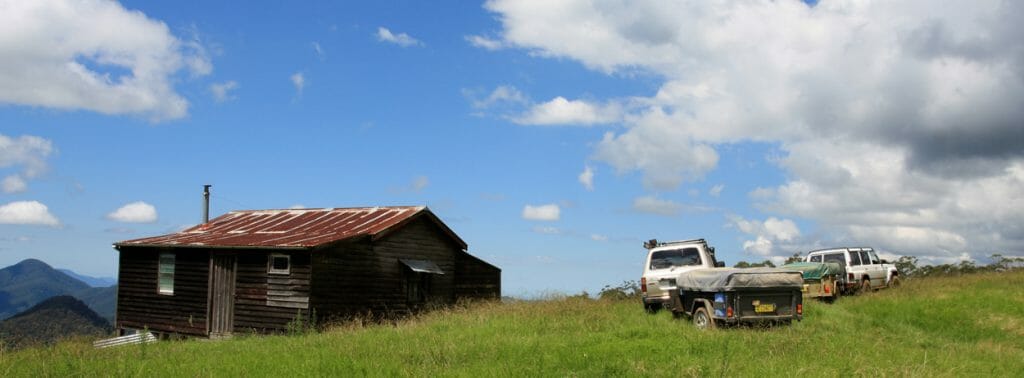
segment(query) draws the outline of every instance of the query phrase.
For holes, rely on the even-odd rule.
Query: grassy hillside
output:
[[[67,343],[54,347],[3,353],[0,357],[0,376],[86,376],[133,375],[174,376],[360,375],[475,376],[540,375],[627,376],[766,375],[807,374],[811,375],[1012,376],[1024,371],[1024,272],[908,281],[902,288],[856,297],[845,297],[835,304],[807,303],[805,320],[790,327],[771,329],[740,328],[699,332],[683,319],[675,319],[668,313],[645,315],[639,303],[574,299],[513,303],[488,303],[433,313],[393,325],[344,324],[323,333],[298,336],[249,336],[221,342],[167,342],[94,351],[87,343]]]
[[[111,327],[107,320],[98,315],[83,302],[71,296],[63,295],[50,298],[21,313],[0,322],[0,343],[7,347],[14,348],[35,345],[51,344],[55,341],[66,339],[74,335],[87,335],[98,338],[103,337],[111,333]]]

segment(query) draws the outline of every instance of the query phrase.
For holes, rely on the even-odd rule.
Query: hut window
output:
[[[174,291],[175,254],[171,253],[159,253],[158,274],[158,293],[164,295],[173,295]]]
[[[273,274],[281,274],[285,275],[290,274],[290,256],[283,254],[271,254],[270,257],[268,273]]]

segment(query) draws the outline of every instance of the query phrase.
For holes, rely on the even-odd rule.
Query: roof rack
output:
[[[644,248],[649,249],[676,244],[687,244],[698,243],[707,244],[704,238],[697,239],[683,240],[674,241],[660,242],[656,239],[652,239],[643,243]]]

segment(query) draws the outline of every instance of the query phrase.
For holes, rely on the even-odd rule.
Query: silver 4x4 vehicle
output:
[[[839,264],[844,271],[839,277],[838,284],[846,294],[858,290],[865,292],[875,289],[900,285],[899,272],[894,265],[880,259],[871,247],[858,247],[854,248],[844,247],[811,251],[806,258],[806,262],[834,262]]]
[[[694,239],[681,241],[661,242],[651,240],[642,244],[648,251],[640,284],[643,304],[645,309],[649,312],[654,312],[672,303],[671,293],[676,289],[676,279],[680,273],[691,270],[703,268],[724,267],[724,262],[716,261],[713,247],[709,247],[704,239]]]

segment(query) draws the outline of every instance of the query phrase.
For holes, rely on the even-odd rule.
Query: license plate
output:
[[[766,303],[768,304],[761,304],[755,305],[755,312],[758,313],[771,313],[775,312],[776,308],[775,304],[771,303]]]

